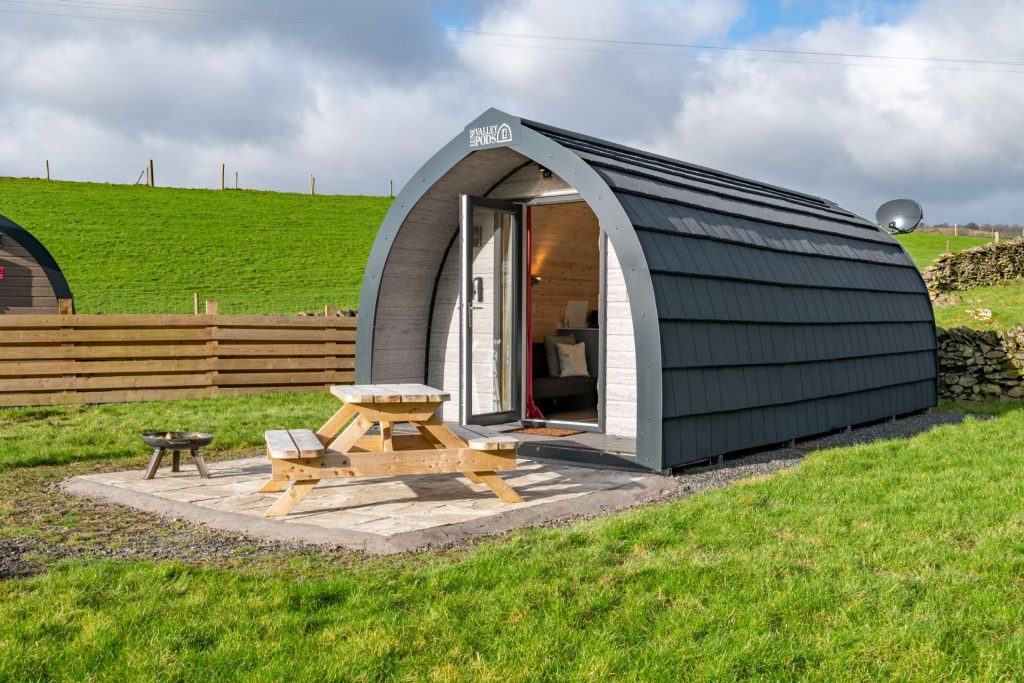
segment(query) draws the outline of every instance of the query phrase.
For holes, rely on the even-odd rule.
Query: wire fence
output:
[[[253,173],[223,164],[210,169],[209,183],[195,182],[184,185],[164,185],[168,187],[285,192],[316,194],[350,194],[394,196],[394,179],[345,178],[336,176],[273,174]],[[159,185],[152,160],[136,164],[92,164],[86,163],[0,159],[0,177],[74,181],[132,185]]]

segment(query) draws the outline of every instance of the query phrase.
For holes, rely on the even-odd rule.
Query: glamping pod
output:
[[[936,404],[937,364],[934,318],[926,288],[911,259],[891,236],[872,223],[824,199],[746,179],[519,118],[491,108],[428,161],[401,191],[384,219],[368,263],[360,302],[356,372],[358,383],[426,383],[452,393],[444,419],[507,428],[540,427],[521,436],[520,455],[657,471],[928,408]]]
[[[66,279],[55,260],[44,246],[26,230],[0,214],[0,314],[55,314],[59,312],[59,300],[72,301],[72,295]]]

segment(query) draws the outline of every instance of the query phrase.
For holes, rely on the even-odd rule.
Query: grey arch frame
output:
[[[611,189],[591,167],[570,150],[524,124],[522,120],[495,109],[489,109],[467,126],[498,120],[512,124],[514,131],[511,141],[486,147],[507,147],[544,166],[573,186],[598,217],[601,228],[614,249],[624,275],[632,316],[636,361],[637,399],[637,461],[642,467],[657,471],[663,470],[662,437],[662,362],[660,331],[652,279],[639,240],[625,211]],[[421,197],[457,163],[473,152],[463,132],[448,143],[420,168],[402,189],[387,213],[373,245],[363,280],[358,317],[357,337],[356,382],[371,383],[374,328],[381,280],[391,249],[406,218]]]
[[[64,299],[73,300],[70,287],[61,269],[51,254],[40,241],[24,228],[0,214],[0,235],[12,239],[28,252],[42,268],[57,299]]]

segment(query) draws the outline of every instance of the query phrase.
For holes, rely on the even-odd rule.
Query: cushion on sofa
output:
[[[556,346],[560,344],[575,344],[576,342],[574,335],[544,335],[544,344],[546,355],[548,375],[551,377],[558,377],[560,374],[560,368],[558,356],[558,352]]]
[[[572,345],[566,344],[560,344],[556,346],[558,354],[560,372],[558,376],[563,377],[588,376],[586,353],[584,341]]]

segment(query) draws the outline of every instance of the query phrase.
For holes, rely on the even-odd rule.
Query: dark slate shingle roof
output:
[[[574,151],[610,185],[634,225],[651,272],[660,324],[663,371],[663,431],[665,467],[934,406],[937,368],[934,320],[926,290],[917,268],[896,241],[874,224],[826,200],[524,120],[525,124]]]

